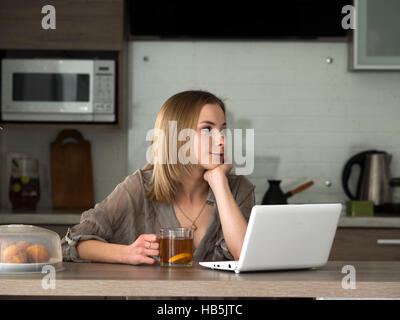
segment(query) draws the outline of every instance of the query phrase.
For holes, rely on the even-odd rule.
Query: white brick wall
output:
[[[145,164],[145,153],[149,143],[145,140],[146,131],[153,128],[156,115],[163,102],[174,93],[189,89],[207,89],[226,100],[228,125],[232,128],[255,128],[255,171],[248,177],[256,186],[256,202],[260,202],[267,187],[267,178],[283,179],[282,188],[287,191],[310,179],[315,180],[315,185],[290,199],[290,203],[343,201],[347,199],[342,190],[340,179],[344,161],[354,154],[365,149],[374,148],[385,150],[393,154],[392,176],[400,176],[400,72],[348,72],[347,67],[347,43],[292,42],[207,42],[139,41],[130,43],[130,106],[128,138],[128,171],[132,172]],[[327,56],[334,59],[333,65],[325,62]],[[327,179],[333,182],[329,189],[324,184]],[[148,61],[142,60],[147,55]]]
[[[151,42],[130,42],[129,74],[129,132],[106,132],[95,130],[82,130],[83,136],[92,143],[92,151],[96,202],[103,200],[126,175],[145,164],[145,152],[149,143],[145,139],[146,132],[153,127],[156,115],[162,104],[169,96],[185,89],[203,89],[211,91],[224,99],[227,105],[227,120],[230,128],[254,128],[256,133],[255,140],[255,171],[248,177],[256,186],[256,201],[260,202],[267,187],[267,178],[283,179],[282,188],[287,191],[312,178],[315,182],[314,186],[290,199],[291,203],[341,201],[346,200],[340,184],[341,171],[345,160],[358,151],[371,148],[378,148],[391,152],[395,158],[391,167],[393,176],[400,176],[400,72],[347,72],[347,44],[341,43],[291,42]],[[42,197],[39,206],[51,206],[50,165],[50,142],[55,139],[58,130],[38,128],[34,130],[23,130],[9,129],[0,133],[1,166],[0,170],[1,204],[8,207],[8,178],[5,174],[5,159],[8,152],[24,152],[39,159],[41,166]],[[334,57],[334,63],[329,65],[324,61],[327,56]],[[328,179],[332,181],[332,187],[326,188],[323,183]],[[144,55],[149,58],[148,63],[143,60]]]

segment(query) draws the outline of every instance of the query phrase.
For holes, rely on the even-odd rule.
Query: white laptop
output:
[[[252,209],[239,261],[224,261],[200,262],[200,265],[208,268],[235,271],[236,273],[250,271],[317,268],[326,264],[329,256],[342,208],[342,203],[332,204],[303,204],[281,205],[255,205]]]

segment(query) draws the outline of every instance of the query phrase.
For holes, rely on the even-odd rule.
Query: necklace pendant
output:
[[[191,228],[194,232],[195,231],[197,230],[197,226],[193,224],[192,223]]]

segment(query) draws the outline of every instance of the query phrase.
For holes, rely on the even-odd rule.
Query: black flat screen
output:
[[[208,0],[197,1],[171,0],[165,1],[128,1],[130,20],[130,31],[132,36],[155,36],[163,38],[214,38],[259,39],[338,37],[346,36],[348,31],[342,28],[341,21],[345,15],[341,11],[346,4],[352,4],[352,0],[288,0],[284,1],[270,0],[256,1],[252,0],[246,1]]]

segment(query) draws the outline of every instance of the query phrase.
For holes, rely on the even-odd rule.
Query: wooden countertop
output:
[[[181,296],[218,297],[312,297],[359,298],[400,298],[400,262],[351,262],[329,261],[327,265],[319,269],[313,270],[301,270],[245,273],[237,274],[226,271],[219,271],[203,268],[196,264],[193,268],[162,268],[158,266],[136,266],[113,264],[91,263],[64,263],[65,270],[56,272],[56,289],[42,289],[42,280],[45,274],[0,274],[0,295],[57,296],[148,296],[167,297]],[[342,289],[342,280],[348,274],[341,272],[344,265],[353,265],[356,271],[356,289]]]

